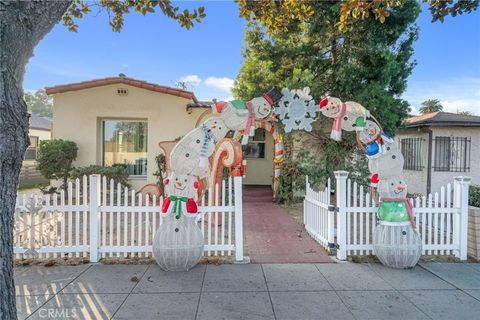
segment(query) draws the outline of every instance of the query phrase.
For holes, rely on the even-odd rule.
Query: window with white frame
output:
[[[39,137],[35,136],[29,136],[30,141],[30,145],[27,149],[25,153],[24,158],[26,160],[36,160],[37,156],[39,141]]]
[[[434,169],[435,171],[452,172],[468,172],[470,169],[470,150],[471,138],[468,137],[438,136],[435,139],[435,146]]]
[[[255,132],[254,136],[250,137],[249,140],[248,144],[244,147],[244,154],[245,158],[256,159],[265,159],[266,134],[265,129],[260,128],[255,130]]]
[[[102,121],[103,143],[103,166],[121,166],[127,169],[130,175],[135,176],[147,176],[147,136],[148,128],[147,121],[137,120],[123,120],[107,119]]]

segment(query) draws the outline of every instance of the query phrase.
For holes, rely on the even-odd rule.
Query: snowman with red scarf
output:
[[[328,96],[320,101],[319,106],[321,111],[324,116],[335,119],[334,120],[331,133],[331,139],[337,141],[341,141],[342,134],[342,130],[349,131],[362,131],[365,127],[367,117],[370,117],[370,112],[357,102],[348,101],[343,103],[339,98]]]
[[[187,271],[196,265],[202,256],[204,247],[203,240],[203,235],[196,222],[198,210],[196,202],[197,198],[198,180],[196,176],[172,172],[164,182],[168,196],[164,201],[162,207],[162,222],[154,237],[153,244],[153,255],[159,265],[163,270],[170,271]]]
[[[223,101],[217,102],[211,106],[213,112],[218,113],[226,125],[230,130],[238,132],[243,130],[244,134],[242,140],[242,145],[247,145],[249,137],[254,135],[255,127],[255,121],[264,120],[273,115],[273,109],[274,105],[283,95],[278,89],[273,88],[263,96],[254,98],[248,101],[240,100],[236,100],[225,102]]]

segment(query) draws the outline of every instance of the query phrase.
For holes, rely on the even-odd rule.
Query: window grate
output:
[[[470,161],[471,137],[439,137],[434,138],[435,144],[435,149],[434,170],[441,172],[466,172],[470,171]]]
[[[422,154],[424,139],[422,138],[416,137],[414,138],[407,138],[401,139],[401,151],[405,159],[404,164],[404,170],[409,170],[420,171],[423,169]]]

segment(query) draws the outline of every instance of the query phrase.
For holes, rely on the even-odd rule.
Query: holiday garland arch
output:
[[[203,239],[199,235],[199,229],[196,222],[199,182],[208,180],[210,184],[215,184],[221,176],[224,166],[229,167],[237,175],[244,173],[240,143],[244,145],[248,143],[248,138],[254,135],[255,129],[261,128],[271,133],[275,141],[274,172],[274,190],[278,187],[284,155],[283,137],[276,124],[280,120],[288,130],[312,131],[311,122],[315,121],[319,113],[333,120],[331,138],[337,141],[341,140],[343,131],[356,131],[358,145],[366,152],[369,163],[369,169],[372,174],[372,187],[377,189],[379,206],[378,225],[374,233],[374,250],[382,262],[388,266],[400,268],[412,267],[418,262],[421,251],[421,241],[416,229],[410,204],[406,198],[407,188],[402,176],[404,158],[394,140],[384,134],[382,128],[376,119],[359,103],[351,101],[343,102],[337,97],[324,97],[316,107],[308,87],[301,90],[291,90],[284,88],[281,92],[274,88],[264,95],[248,101],[237,100],[226,102],[217,102],[211,105],[214,116],[209,118],[182,138],[173,148],[169,156],[168,177],[164,182],[166,186],[166,197],[162,210],[165,222],[157,232],[153,245],[154,256],[160,266],[166,270],[188,270],[198,262],[203,251]],[[235,132],[233,139],[224,138],[230,130]],[[278,101],[280,105],[277,114],[273,108]],[[214,193],[214,198],[221,196]]]

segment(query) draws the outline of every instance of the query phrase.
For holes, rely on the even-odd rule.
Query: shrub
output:
[[[469,198],[469,205],[471,206],[480,207],[480,186],[478,185],[472,185],[471,187],[470,185]]]
[[[99,174],[106,177],[107,180],[114,179],[115,183],[119,183],[126,188],[131,186],[128,180],[129,174],[126,168],[122,166],[110,166],[112,167],[107,166],[91,165],[89,166],[74,168],[71,174],[71,178],[74,179],[78,178],[81,179],[85,175]]]
[[[37,159],[37,168],[46,179],[62,180],[62,187],[65,191],[67,182],[73,168],[71,163],[76,159],[78,148],[75,142],[59,139],[53,139],[51,140],[46,140],[40,141],[39,149]]]
[[[164,154],[158,154],[155,159],[157,164],[158,169],[152,174],[157,177],[157,182],[156,182],[161,188],[162,192],[162,196],[165,196],[165,191],[164,180],[166,177],[166,159]]]

